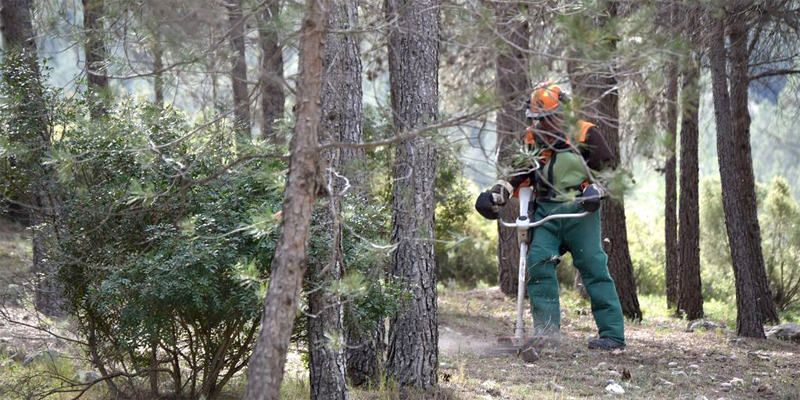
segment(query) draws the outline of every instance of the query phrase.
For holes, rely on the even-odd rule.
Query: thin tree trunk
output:
[[[297,123],[291,142],[290,166],[282,210],[283,219],[281,232],[272,266],[270,285],[265,299],[261,330],[253,353],[250,359],[245,400],[277,400],[282,380],[288,347],[307,262],[307,244],[309,233],[309,225],[317,188],[318,160],[317,146],[319,125],[321,116],[321,94],[323,79],[324,38],[327,20],[326,14],[330,7],[330,0],[308,0],[307,12],[300,34]]]
[[[282,143],[284,139],[276,135],[276,120],[283,119],[285,98],[283,86],[283,64],[282,49],[280,45],[278,31],[275,25],[281,5],[280,0],[269,0],[260,21],[259,36],[261,51],[261,75],[260,79],[261,89],[262,127],[262,137],[266,138],[275,143]]]
[[[751,270],[752,283],[756,286],[758,307],[765,322],[777,323],[779,318],[770,289],[764,263],[760,228],[758,220],[754,176],[750,143],[750,126],[751,120],[748,106],[749,70],[750,52],[748,48],[749,29],[742,12],[732,19],[729,32],[730,54],[730,96],[733,134],[731,140],[730,157],[724,160],[720,156],[719,163],[730,162],[736,176],[722,176],[723,197],[727,194],[736,205],[737,213],[733,235],[737,238],[731,243],[733,263],[740,263]],[[731,180],[736,180],[736,186],[730,186]]]
[[[148,374],[149,376],[150,394],[154,400],[155,399],[159,398],[159,391],[158,372],[157,370],[159,367],[157,355],[158,345],[158,336],[154,334],[150,344],[150,353],[149,368],[150,370]]]
[[[314,400],[347,399],[344,323],[344,312],[340,297],[328,290],[331,283],[340,280],[343,274],[342,226],[339,219],[342,199],[340,195],[344,186],[337,176],[342,166],[341,149],[332,149],[323,153],[320,167],[329,197],[326,214],[321,224],[330,229],[332,239],[330,259],[326,265],[310,265],[313,275],[312,293],[309,297],[309,312],[310,398]],[[322,125],[321,142],[341,141],[343,137],[361,137],[361,63],[357,41],[353,34],[330,33],[325,37],[324,85],[322,91]],[[343,30],[355,28],[357,16],[357,5],[354,0],[334,0],[328,15],[328,22],[332,29]],[[332,338],[338,339],[339,343],[331,342]],[[344,132],[348,129],[355,132]]]
[[[362,68],[358,36],[354,34],[346,35],[330,35],[325,44],[333,43],[338,52],[328,52],[329,62],[335,62],[336,68],[327,81],[328,89],[336,86],[338,94],[323,114],[324,124],[329,124],[331,129],[338,134],[337,140],[344,143],[363,143],[362,78]],[[358,386],[379,381],[385,348],[384,341],[385,331],[383,321],[375,321],[376,328],[363,331],[356,327],[348,327],[346,333],[347,346],[346,351],[346,373],[350,384]],[[360,202],[368,201],[366,193],[365,149],[343,147],[339,149],[338,173],[348,178],[350,187],[348,196],[339,200],[345,202],[351,201]],[[341,29],[351,29],[358,26],[358,3],[354,0],[340,0],[332,16],[338,19],[330,21]],[[367,274],[368,279],[378,283],[383,277],[383,268],[377,264]],[[343,181],[339,179],[335,187],[337,191],[342,190]]]
[[[580,273],[575,273],[573,281],[573,288],[583,299],[590,300],[587,289],[583,283]]]
[[[700,234],[699,217],[699,177],[698,154],[700,87],[699,80],[699,56],[693,51],[684,65],[682,95],[682,108],[680,176],[679,241],[678,291],[677,306],[678,312],[683,312],[688,320],[701,319],[704,315],[700,268],[700,257],[699,238]],[[688,30],[696,40],[694,32],[697,27],[695,14],[691,13]]]
[[[390,326],[387,365],[388,374],[400,385],[429,389],[437,384],[438,358],[437,296],[434,248],[434,230],[436,149],[421,136],[397,142],[392,203],[393,215],[391,243],[397,246],[392,255],[391,278],[406,286],[412,295],[404,310],[392,318]],[[440,20],[438,0],[386,0],[386,18],[389,24],[389,62],[391,97],[396,135],[438,120],[438,104],[439,24]]]
[[[731,248],[736,289],[737,311],[737,334],[741,336],[764,338],[763,316],[758,307],[758,289],[753,283],[752,270],[745,264],[740,250],[737,245],[748,245],[745,242],[747,226],[742,225],[742,216],[737,208],[741,205],[737,198],[738,181],[740,180],[734,166],[734,149],[731,104],[728,92],[726,65],[725,30],[725,19],[715,18],[712,23],[708,46],[712,79],[712,87],[714,102],[718,153],[720,173],[723,184],[723,205],[729,242]]]
[[[154,75],[153,79],[154,91],[154,97],[156,104],[163,107],[164,103],[164,98],[163,57],[163,51],[160,43],[157,37],[153,40],[153,69]]]
[[[528,28],[527,19],[518,17],[523,13],[519,3],[494,2],[499,48],[496,59],[496,91],[502,105],[497,112],[497,132],[499,145],[498,164],[498,173],[502,176],[502,170],[510,167],[514,157],[519,151],[522,144],[522,135],[525,131],[526,124],[522,105],[530,90],[527,60],[525,53],[528,47]],[[502,227],[498,221],[498,280],[501,292],[509,296],[516,297],[518,281],[519,246],[515,229]],[[501,220],[512,221],[517,219],[519,206],[510,202],[501,211]]]
[[[109,82],[106,65],[108,54],[105,42],[105,30],[103,22],[103,18],[105,11],[105,5],[104,0],[83,0],[83,27],[87,37],[85,47],[85,67],[87,74],[87,85],[89,94],[96,97],[96,103],[90,109],[91,116],[95,119],[104,115],[108,112],[103,104],[108,96]]]
[[[667,105],[667,135],[666,139],[667,155],[664,172],[665,176],[665,246],[666,260],[665,283],[668,307],[675,307],[678,302],[678,281],[677,277],[678,263],[677,187],[676,168],[677,113],[678,91],[678,56],[671,56],[668,65],[668,77],[666,97]],[[677,13],[673,11],[673,23]]]
[[[229,39],[232,52],[232,57],[231,75],[235,122],[237,131],[244,136],[249,136],[251,127],[249,107],[249,98],[247,80],[247,71],[244,29],[245,24],[242,6],[242,0],[230,0],[225,4],[228,11],[229,29]]]
[[[18,57],[20,68],[25,69],[26,74],[33,82],[28,84],[23,97],[19,102],[18,119],[12,123],[20,125],[12,130],[21,133],[19,137],[8,137],[12,142],[30,149],[17,159],[18,166],[24,168],[30,179],[24,196],[27,198],[29,219],[34,231],[32,243],[33,263],[32,272],[38,277],[34,297],[34,304],[37,310],[49,316],[60,315],[63,311],[63,299],[60,287],[56,279],[56,264],[50,260],[53,240],[47,234],[45,224],[52,224],[57,214],[57,203],[51,195],[51,170],[42,163],[50,147],[51,136],[46,116],[40,68],[38,64],[37,47],[31,16],[32,0],[4,0],[0,9],[0,22],[6,53],[5,57]],[[11,79],[11,75],[3,74],[5,79]]]

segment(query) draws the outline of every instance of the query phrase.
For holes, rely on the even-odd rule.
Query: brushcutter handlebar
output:
[[[527,230],[531,228],[537,227],[542,225],[549,221],[559,219],[570,219],[581,218],[590,214],[590,211],[585,211],[578,213],[553,214],[533,223],[528,217],[528,208],[533,192],[532,188],[528,187],[519,188],[520,213],[516,221],[510,222],[500,220],[501,225],[508,228],[516,228],[520,235],[527,235]],[[524,238],[520,237],[520,241]]]
[[[586,211],[580,213],[560,214],[553,214],[533,223],[525,216],[521,216],[514,222],[500,221],[501,225],[508,228],[524,229],[528,229],[540,226],[549,221],[557,219],[572,219],[585,217],[591,213]]]

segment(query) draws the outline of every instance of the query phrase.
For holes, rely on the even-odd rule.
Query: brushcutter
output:
[[[518,190],[519,206],[519,216],[515,222],[499,221],[502,226],[516,229],[520,250],[518,282],[516,325],[513,337],[504,337],[498,338],[498,344],[506,347],[498,350],[502,352],[520,352],[526,341],[523,336],[524,330],[524,308],[526,281],[526,263],[529,239],[533,228],[540,226],[551,220],[581,218],[595,211],[599,208],[601,193],[593,184],[584,191],[582,204],[585,211],[579,213],[559,214],[550,215],[538,221],[532,222],[529,217],[529,205],[532,199],[533,191],[531,187],[523,187]]]

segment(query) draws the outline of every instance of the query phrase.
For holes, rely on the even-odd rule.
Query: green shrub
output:
[[[666,256],[664,238],[664,220],[662,216],[649,216],[643,217],[635,212],[626,214],[626,224],[628,232],[629,249],[635,278],[639,294],[646,295],[658,295],[665,294],[665,272]]]

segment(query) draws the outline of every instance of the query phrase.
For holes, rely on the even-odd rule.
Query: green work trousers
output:
[[[572,254],[574,265],[580,273],[585,287],[590,297],[593,316],[598,327],[600,337],[609,337],[624,344],[624,322],[620,302],[607,265],[608,258],[602,247],[600,213],[596,212],[579,219],[555,219],[533,229],[533,240],[527,258],[527,292],[530,298],[535,333],[546,334],[558,332],[560,328],[559,288],[556,273],[560,248],[565,247]],[[534,213],[534,222],[553,214],[583,212],[582,207],[576,202],[553,203],[539,202]]]

